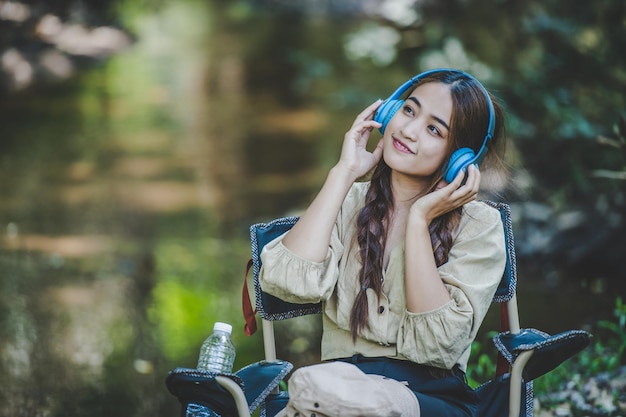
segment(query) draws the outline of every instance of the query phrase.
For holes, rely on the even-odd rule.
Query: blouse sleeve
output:
[[[259,277],[261,288],[266,292],[288,302],[297,303],[315,303],[328,300],[334,292],[339,274],[341,262],[344,252],[344,242],[349,241],[354,218],[361,205],[368,188],[367,182],[353,184],[344,200],[331,234],[327,254],[323,262],[313,262],[298,256],[283,245],[282,241],[285,235],[280,236],[267,244],[261,252],[261,268]]]
[[[315,262],[299,257],[282,244],[283,235],[273,240],[264,247],[261,254],[261,260],[262,264],[259,277],[261,288],[266,292],[288,302],[297,303],[315,303],[329,299],[337,282],[339,261],[343,253],[343,246],[338,237],[337,225],[332,232],[330,243],[326,257],[323,262]]]
[[[405,310],[398,336],[398,353],[412,361],[448,369],[452,368],[469,348],[489,308],[495,292],[504,272],[506,260],[506,252],[503,226],[498,211],[482,203],[471,203],[465,206],[464,216],[467,220],[461,222],[455,242],[450,251],[448,262],[439,267],[439,273],[451,296],[452,300],[435,310],[423,313],[413,313]]]

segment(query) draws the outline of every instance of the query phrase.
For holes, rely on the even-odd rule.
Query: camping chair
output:
[[[169,391],[178,397],[182,407],[181,416],[185,416],[188,404],[200,404],[218,413],[213,415],[248,417],[259,406],[261,417],[272,417],[287,404],[287,392],[278,390],[279,383],[292,369],[292,364],[277,359],[273,325],[274,321],[321,313],[321,304],[294,304],[285,302],[263,291],[259,285],[260,255],[263,246],[290,229],[299,218],[285,217],[266,223],[255,224],[250,227],[252,257],[247,266],[253,270],[256,310],[261,316],[265,355],[265,360],[247,366],[233,374],[217,375],[184,368],[178,368],[170,372],[166,380]],[[501,325],[500,333],[492,339],[499,353],[496,375],[493,379],[475,389],[480,399],[479,416],[533,417],[533,380],[550,371],[588,345],[591,338],[590,334],[581,330],[572,330],[552,336],[539,330],[520,328],[516,294],[517,279],[515,250],[510,209],[506,203],[484,202],[499,210],[504,226],[507,251],[506,269],[492,302],[500,305]],[[243,299],[246,334],[250,335],[256,331],[255,313],[252,309],[246,281],[244,282]]]

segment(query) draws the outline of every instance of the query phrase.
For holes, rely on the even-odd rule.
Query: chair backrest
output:
[[[299,217],[291,216],[276,219],[266,223],[258,223],[250,226],[254,285],[256,308],[261,318],[271,321],[282,320],[321,312],[321,303],[309,304],[296,304],[286,302],[263,291],[259,282],[259,274],[261,267],[260,253],[266,244],[286,232],[298,221]],[[510,301],[515,294],[517,281],[516,259],[510,207],[506,203],[487,201],[483,202],[499,210],[503,224],[507,253],[506,268],[497,290],[493,299],[493,303],[504,303]]]
[[[581,330],[573,330],[552,336],[534,329],[521,329],[519,318],[516,293],[517,279],[516,256],[510,207],[506,203],[487,201],[482,201],[499,211],[503,225],[506,248],[506,267],[492,302],[500,305],[501,328],[499,334],[493,339],[498,351],[495,378],[487,382],[476,390],[482,398],[481,407],[487,407],[490,413],[484,412],[480,415],[503,415],[501,407],[509,406],[509,416],[533,417],[533,379],[553,369],[561,363],[587,346],[591,338],[590,334]],[[252,248],[252,258],[250,262],[253,268],[254,286],[257,313],[262,317],[264,346],[267,361],[271,362],[276,360],[276,351],[273,328],[273,321],[313,314],[321,313],[321,303],[311,304],[295,304],[286,302],[264,292],[260,286],[259,277],[261,266],[260,254],[266,244],[286,232],[298,221],[298,217],[292,216],[277,219],[267,223],[254,224],[250,228]],[[249,314],[245,320],[251,319],[255,326],[254,315],[248,305]],[[502,390],[509,390],[509,398],[505,401]],[[249,297],[244,296],[244,302],[250,302]],[[247,283],[243,286],[247,293]],[[496,397],[499,404],[496,408]]]
[[[511,211],[509,205],[505,203],[485,200],[483,202],[498,210],[500,214],[504,229],[504,233],[506,248],[506,264],[505,271],[492,301],[495,303],[504,303],[510,301],[515,294],[517,283],[517,274],[515,244],[513,232]]]
[[[256,309],[261,318],[271,321],[282,320],[305,315],[321,313],[321,303],[298,304],[286,302],[274,296],[264,292],[260,286],[259,275],[262,263],[260,257],[261,252],[264,246],[271,241],[291,229],[300,218],[296,216],[290,216],[276,219],[267,223],[258,223],[250,226],[255,297],[256,301]]]

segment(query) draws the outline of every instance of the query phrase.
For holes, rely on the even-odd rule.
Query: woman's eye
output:
[[[428,128],[432,133],[438,136],[441,136],[441,133],[437,127],[433,125],[430,125]]]
[[[412,108],[410,106],[406,105],[405,104],[404,109],[405,113],[412,115],[414,114],[414,112]]]

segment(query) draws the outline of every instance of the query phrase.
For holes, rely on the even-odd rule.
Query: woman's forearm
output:
[[[405,248],[405,279],[406,301],[407,310],[414,313],[420,313],[434,310],[450,301],[451,297],[439,274],[435,261],[427,222],[413,214],[408,216]]]

